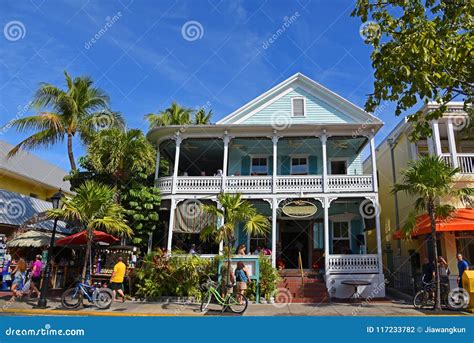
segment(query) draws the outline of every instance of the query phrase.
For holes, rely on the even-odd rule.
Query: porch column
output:
[[[418,160],[418,158],[417,147],[415,143],[411,142],[410,144],[411,156],[414,161]]]
[[[373,133],[370,137],[371,158],[372,164],[372,169],[373,187],[373,191],[376,192],[378,191],[377,169],[376,164],[376,157],[375,140],[374,135]]]
[[[172,246],[172,241],[174,222],[175,218],[176,200],[173,198],[171,198],[170,213],[169,224],[167,242],[167,254],[171,254]]]
[[[452,119],[448,119],[447,124],[447,131],[448,137],[449,149],[451,157],[451,165],[455,168],[459,167],[455,138],[454,131],[453,122],[452,124]]]
[[[273,150],[273,158],[272,165],[273,163],[272,169],[272,189],[273,193],[276,193],[277,191],[277,145],[279,138],[278,136],[274,135],[272,136]]]
[[[432,138],[434,142],[434,149],[435,153],[437,156],[441,156],[442,152],[441,145],[439,129],[438,121],[436,120],[435,120],[431,122],[432,136]]]
[[[230,141],[230,137],[226,134],[223,138],[224,150],[223,155],[223,159],[222,178],[222,191],[225,191],[226,184],[226,180],[228,165],[228,146]]]
[[[329,265],[329,253],[330,255],[329,248],[329,209],[330,203],[328,199],[329,198],[324,198],[322,205],[324,210],[324,246],[325,266],[325,270],[326,276],[329,269],[328,267]]]
[[[433,155],[435,152],[434,150],[432,137],[428,137],[426,138],[428,149],[428,151],[429,155]]]
[[[320,137],[321,142],[322,146],[322,164],[323,162],[322,169],[323,173],[322,178],[323,178],[322,182],[322,186],[323,192],[327,192],[327,137],[326,133],[323,133]]]
[[[175,138],[176,145],[175,154],[172,183],[172,194],[176,194],[176,191],[178,171],[180,152],[180,146],[182,139],[178,134]]]
[[[154,182],[156,188],[158,184],[158,179],[160,164],[160,154],[159,145],[157,149],[156,160],[155,175]]]
[[[377,211],[377,206],[381,206],[377,202],[376,198],[372,199],[376,214],[375,219],[376,230],[377,250],[377,255],[379,266],[379,274],[383,274],[383,269],[382,264],[383,266],[382,255],[381,232],[380,217],[380,210]]]
[[[277,211],[278,203],[276,198],[273,198],[272,201],[272,243],[271,247],[272,255],[272,267],[276,267],[276,253],[277,233]]]

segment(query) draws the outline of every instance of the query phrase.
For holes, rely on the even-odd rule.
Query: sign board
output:
[[[289,202],[282,207],[282,212],[286,215],[290,217],[299,218],[304,218],[313,216],[317,211],[317,206],[312,203],[308,201],[300,200],[297,200]]]

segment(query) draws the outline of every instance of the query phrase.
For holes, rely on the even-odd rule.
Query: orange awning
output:
[[[446,219],[436,219],[436,232],[455,231],[474,231],[474,209],[470,208],[463,208],[455,210],[455,211],[450,218]],[[412,234],[412,237],[431,233],[431,226],[430,219],[426,213],[417,217],[416,222],[417,222],[416,227]],[[403,235],[400,229],[392,234],[393,239],[401,239]]]

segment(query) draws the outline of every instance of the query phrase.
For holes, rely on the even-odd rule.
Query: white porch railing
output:
[[[190,176],[186,177],[178,177],[176,183],[176,193],[219,193],[221,190],[222,178],[218,176]]]
[[[461,173],[466,174],[470,174],[474,173],[474,154],[459,154],[457,155],[458,159],[458,163],[460,170],[461,168]]]
[[[225,192],[236,193],[269,194],[273,193],[273,180],[272,176],[227,176],[225,179]],[[178,176],[176,180],[176,186],[175,193],[180,194],[216,194],[222,191],[222,177],[218,176]],[[323,181],[321,175],[296,175],[282,176],[277,176],[275,193],[287,193],[304,192],[319,193],[323,192]],[[372,176],[368,175],[328,175],[328,187],[327,192],[362,192],[366,191],[371,192],[373,189]],[[163,177],[158,179],[157,186],[163,195],[172,193],[173,177]]]
[[[272,193],[272,176],[230,176],[226,178],[226,186],[225,188],[227,192],[236,193],[234,192],[247,193]]]
[[[452,165],[451,160],[451,155],[449,154],[444,153],[440,156],[441,158],[446,164],[451,165]]]
[[[327,185],[329,192],[336,192],[359,191],[372,191],[373,187],[372,176],[370,175],[328,175]]]
[[[379,263],[378,257],[376,254],[354,255],[334,255],[330,254],[328,258],[328,268],[327,273],[378,273],[380,268]]]
[[[302,191],[307,192],[322,192],[322,176],[309,176],[306,175],[302,176],[277,176],[277,192],[281,193],[294,192],[298,192]]]
[[[465,174],[473,174],[474,172],[474,154],[458,153],[457,155],[458,165],[459,169],[460,167],[460,173]],[[446,153],[444,153],[440,155],[441,159],[447,163],[447,164],[452,166],[452,162],[451,155]]]
[[[159,188],[161,193],[163,194],[167,194],[171,193],[172,189],[172,179],[174,179],[170,176],[171,177],[162,177],[158,179],[156,187]]]

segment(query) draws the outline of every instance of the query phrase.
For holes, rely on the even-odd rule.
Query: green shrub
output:
[[[136,296],[147,299],[154,299],[165,296],[180,297],[194,297],[199,301],[201,298],[201,285],[206,282],[209,277],[215,280],[217,275],[219,260],[224,258],[221,256],[217,256],[213,259],[207,259],[185,254],[184,252],[174,251],[174,255],[170,257],[166,255],[163,251],[158,250],[146,255],[140,268],[137,268],[135,275],[136,285]],[[269,300],[277,289],[277,285],[280,278],[277,270],[272,267],[270,259],[262,254],[259,258],[260,268],[260,298]],[[256,282],[250,282],[246,295],[250,301],[256,300]]]
[[[176,255],[169,257],[160,249],[149,254],[145,257],[141,266],[136,272],[136,278],[137,282],[136,287],[137,290],[136,295],[143,298],[151,299],[163,296],[194,297],[199,300],[201,297],[201,291],[200,286],[206,281],[208,277],[214,278],[217,273],[218,258],[212,259],[206,259],[178,252],[174,252]]]

